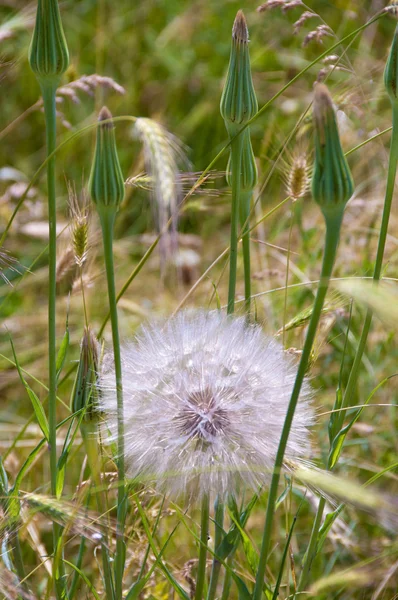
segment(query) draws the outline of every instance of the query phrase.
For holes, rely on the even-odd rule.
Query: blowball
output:
[[[184,496],[199,498],[205,494],[224,496],[248,487],[256,491],[269,482],[296,373],[296,367],[274,339],[266,336],[259,326],[248,326],[243,318],[230,317],[220,312],[182,312],[165,323],[156,323],[143,326],[135,341],[122,347],[124,400],[125,456],[129,476],[153,484],[159,490],[175,497]],[[285,455],[286,462],[295,461],[309,452],[308,428],[313,420],[308,382],[304,382],[301,398],[297,408]],[[102,396],[101,405],[107,426],[115,438],[117,430],[117,407],[114,371],[112,367],[101,378]]]

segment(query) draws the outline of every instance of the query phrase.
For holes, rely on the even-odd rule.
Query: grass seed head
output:
[[[69,61],[69,55],[66,40],[64,35],[60,13],[59,11],[58,0],[38,0],[38,5],[35,26],[29,52],[29,60],[31,68],[41,85],[46,84],[57,85],[60,78],[68,67]]]
[[[125,194],[124,180],[119,161],[117,150],[113,123],[109,120],[113,118],[107,107],[103,107],[99,114],[98,120],[96,144],[94,157],[89,184],[90,195],[101,217],[108,213],[113,213],[117,212]]]
[[[89,207],[87,197],[83,193],[83,201],[81,206],[79,203],[76,192],[72,185],[68,185],[69,208],[71,217],[71,230],[72,244],[74,255],[74,259],[77,266],[81,268],[86,261],[88,255],[89,245],[89,222],[90,218]]]
[[[157,223],[157,228],[161,235],[160,246],[163,270],[166,262],[174,256],[177,249],[178,206],[180,202],[182,189],[178,163],[188,163],[182,143],[165,129],[162,125],[149,118],[138,118],[134,127],[134,135],[143,143],[145,167],[150,179],[146,181],[141,178],[141,183],[149,185]],[[170,228],[166,227],[170,218],[172,222]],[[136,183],[129,179],[128,184]]]
[[[315,88],[313,114],[314,118],[315,140],[315,159],[312,183],[312,194],[314,199],[320,206],[324,214],[335,215],[341,212],[352,195],[354,190],[354,186],[350,170],[341,146],[335,112],[330,94],[325,84],[317,83]]]
[[[232,32],[232,42],[229,66],[225,84],[221,99],[220,108],[221,114],[226,124],[227,129],[230,135],[234,135],[239,128],[250,120],[256,113],[258,109],[258,105],[253,85],[251,73],[249,50],[249,39],[247,25],[243,12],[239,10],[236,16]]]
[[[19,265],[18,261],[5,250],[0,247],[0,278],[7,284],[13,286],[6,274],[7,269],[8,270],[14,273],[20,274],[18,265]]]
[[[192,313],[182,312],[165,323],[154,323],[143,327],[135,342],[122,348],[124,404],[125,458],[131,477],[153,482],[158,489],[177,497],[185,494],[194,499],[208,493],[223,497],[247,486],[255,491],[269,481],[296,373],[296,367],[277,342],[265,335],[259,326],[248,326],[244,318],[232,318],[218,311],[211,312],[200,311]],[[287,446],[286,459],[297,460],[309,451],[308,428],[314,418],[309,404],[310,390],[305,381]],[[110,368],[101,378],[101,405],[107,426],[117,437],[117,408],[114,369]]]
[[[286,181],[287,193],[292,199],[296,200],[305,196],[308,191],[309,185],[309,167],[305,153],[298,153],[292,157],[291,163],[287,172]]]

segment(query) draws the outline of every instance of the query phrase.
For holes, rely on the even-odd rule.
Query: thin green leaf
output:
[[[351,420],[337,435],[333,442],[329,458],[329,463],[328,465],[329,469],[333,469],[341,453],[344,442],[347,435],[350,430],[359,418],[364,408],[370,401],[373,397],[376,392],[390,379],[397,376],[398,374],[393,375],[388,377],[383,380],[373,389],[371,393],[366,400],[361,408],[356,411],[353,418]]]
[[[253,546],[251,541],[248,536],[242,528],[231,511],[229,511],[230,516],[237,528],[239,532],[240,536],[242,540],[243,549],[249,565],[251,571],[254,576],[257,572],[258,562],[258,554]]]
[[[293,532],[297,519],[297,515],[295,515],[292,522],[286,541],[284,549],[282,556],[277,579],[272,597],[272,600],[277,600],[279,595],[279,590],[282,579],[285,564]]]
[[[56,364],[56,376],[58,381],[61,372],[65,362],[67,352],[69,345],[70,338],[69,333],[68,320],[67,316],[66,325],[66,329],[57,355]]]
[[[47,418],[44,411],[43,407],[40,401],[35,393],[30,387],[24,378],[19,364],[17,358],[13,342],[10,336],[10,341],[15,362],[20,379],[25,388],[32,403],[35,414],[37,420],[41,430],[47,441],[49,440],[49,428]]]
[[[238,596],[239,600],[252,600],[252,596],[243,580],[233,571],[231,571],[231,574],[234,581],[238,589]]]
[[[82,570],[80,570],[77,566],[65,559],[62,559],[64,563],[71,567],[73,570],[77,572],[86,584],[88,588],[93,595],[96,600],[101,600],[100,596],[98,594],[90,581],[87,577]]]
[[[23,464],[16,477],[12,490],[13,493],[18,494],[21,483],[26,472],[33,462],[45,443],[47,442],[47,438],[43,438],[36,446],[31,452]],[[80,410],[79,413],[75,413],[67,417],[57,425],[57,430],[73,418],[80,414]]]
[[[148,571],[144,578],[142,578],[135,582],[129,591],[126,597],[126,600],[137,600],[138,596],[142,590],[156,568],[160,562],[161,557],[166,549],[169,543],[180,523],[178,522],[173,529],[160,551],[156,560]]]
[[[215,283],[213,281],[212,284],[214,290],[214,294],[216,301],[217,310],[221,310],[221,303],[217,287]]]
[[[181,599],[185,600],[190,600],[188,595],[174,578],[161,559],[154,543],[153,539],[148,523],[145,513],[137,496],[134,496],[141,519],[144,528],[153,553],[154,553],[156,559],[159,559],[159,565],[165,575],[167,579],[174,589]]]

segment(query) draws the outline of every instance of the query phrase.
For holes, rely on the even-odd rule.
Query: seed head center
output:
[[[214,441],[216,437],[225,432],[229,425],[229,421],[227,411],[220,406],[212,391],[208,388],[193,392],[188,395],[186,404],[182,409],[177,417],[178,427],[180,431],[183,435],[210,443]]]

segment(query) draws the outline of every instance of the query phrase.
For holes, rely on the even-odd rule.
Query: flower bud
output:
[[[317,84],[315,88],[314,103],[315,149],[315,161],[312,182],[312,194],[314,199],[319,205],[324,214],[333,215],[341,212],[352,195],[354,190],[354,185],[348,165],[341,146],[333,103],[327,87],[322,84]]]
[[[227,129],[230,135],[234,135],[239,128],[246,123],[257,113],[258,106],[251,75],[250,59],[248,46],[249,42],[247,25],[243,12],[239,10],[235,19],[232,32],[232,43],[229,66],[226,81],[221,99],[220,108],[221,114],[226,124]]]
[[[100,347],[96,338],[89,328],[85,328],[83,337],[81,341],[79,363],[72,394],[72,412],[78,411],[84,408],[86,409],[85,417],[92,420],[94,413],[94,401],[97,396],[97,379],[99,368]]]
[[[256,186],[258,178],[257,167],[252,147],[249,127],[244,130],[245,131],[241,134],[243,139],[242,146],[241,169],[241,179],[240,188],[242,192],[252,191]],[[226,178],[228,185],[232,188],[231,165],[231,155],[228,162]]]
[[[397,24],[394,36],[389,55],[387,61],[384,73],[384,81],[387,92],[389,95],[392,102],[397,102],[398,98],[398,26]]]
[[[95,153],[90,177],[89,186],[90,193],[93,201],[96,205],[100,215],[107,211],[116,212],[123,200],[125,191],[124,180],[119,161],[117,151],[113,124],[108,120],[112,118],[110,111],[106,107],[102,107],[98,118],[97,135]]]
[[[68,67],[69,61],[69,56],[68,49],[63,30],[58,4],[58,0],[38,0],[38,4],[35,27],[29,51],[29,61],[32,70],[41,84],[50,83],[57,85],[60,78]]]

